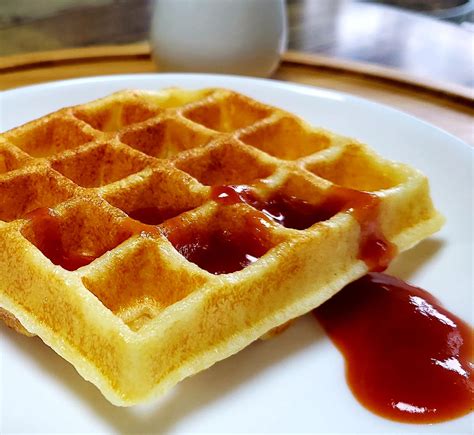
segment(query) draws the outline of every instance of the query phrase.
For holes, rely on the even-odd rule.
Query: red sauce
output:
[[[211,192],[211,198],[216,201],[222,204],[227,205],[231,205],[236,204],[240,202],[245,203],[251,203],[257,200],[253,194],[252,190],[249,186],[243,185],[222,185],[220,186],[213,186]]]
[[[379,205],[380,201],[377,196],[367,192],[363,192],[338,186],[333,186],[327,191],[324,199],[318,204],[313,204],[293,196],[288,196],[278,193],[264,200],[258,198],[249,186],[240,185],[238,186],[214,186],[212,190],[212,199],[225,205],[229,205],[241,202],[246,203],[259,210],[272,220],[286,227],[301,230],[307,229],[316,223],[329,219],[338,213],[345,211],[351,213],[359,223],[361,231],[359,253],[359,258],[365,262],[371,271],[384,271],[396,253],[396,249],[384,236],[378,223]]]
[[[370,271],[380,272],[386,269],[398,251],[395,246],[385,238],[379,224],[379,215],[380,199],[375,195],[368,192],[364,192],[338,186],[332,186],[329,190],[327,198],[323,203],[323,207],[332,210],[339,209],[350,213],[358,222],[360,226],[360,231],[359,252],[358,257],[365,262]]]
[[[473,330],[465,323],[440,305],[438,301],[426,291],[412,286],[396,278],[379,273],[371,273],[349,285],[324,304],[315,310],[315,315],[345,358],[347,379],[350,387],[357,398],[365,407],[382,416],[397,421],[415,423],[432,423],[444,421],[464,415],[473,409],[474,386],[473,369]]]
[[[238,231],[227,229],[211,229],[204,231],[195,231],[179,224],[179,220],[172,220],[164,224],[164,232],[173,245],[186,259],[213,274],[222,274],[231,273],[242,269],[254,262],[268,251],[271,246],[265,238],[265,228],[268,223],[259,216],[250,214],[245,217],[247,224],[244,231]]]
[[[278,193],[264,200],[258,198],[249,186],[241,185],[236,186],[215,186],[212,190],[212,198],[217,201],[225,205],[229,205],[241,202],[246,203],[259,210],[269,218],[274,221],[288,228],[303,230],[308,228],[316,223],[329,219],[340,211],[341,207],[331,207],[331,204],[321,204],[315,205],[293,196],[286,196]]]
[[[60,217],[52,209],[46,208],[40,208],[28,214],[27,217],[30,221],[35,240],[35,245],[41,250],[44,255],[50,259],[53,264],[63,267],[64,269],[72,271],[89,264],[98,257],[90,253],[79,253],[69,252],[65,249],[61,235]]]
[[[169,219],[174,217],[188,210],[178,210],[166,208],[152,207],[147,207],[145,208],[139,208],[131,211],[128,214],[131,218],[140,222],[147,225],[158,225]]]
[[[99,252],[75,252],[70,250],[63,242],[60,216],[53,210],[49,208],[39,208],[28,214],[26,218],[30,220],[30,224],[33,235],[33,242],[44,255],[49,258],[52,263],[60,266],[67,270],[72,271],[89,264],[97,258],[104,254],[106,250]],[[122,221],[119,228],[118,243],[122,242],[133,235],[145,233],[156,237],[160,232],[158,228],[154,226],[144,224],[128,218]]]

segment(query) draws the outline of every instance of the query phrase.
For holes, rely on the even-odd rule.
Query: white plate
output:
[[[235,432],[469,433],[473,423],[472,415],[437,425],[412,425],[395,423],[376,416],[358,404],[345,383],[342,357],[311,316],[305,316],[286,332],[273,340],[255,343],[238,354],[179,384],[171,393],[149,405],[126,409],[111,406],[92,385],[84,381],[69,364],[59,357],[38,339],[29,339],[0,327],[1,383],[0,432],[132,432],[136,433]],[[451,310],[472,324],[472,185],[473,152],[469,146],[445,132],[396,110],[358,98],[326,90],[271,81],[227,76],[172,74],[149,74],[88,78],[33,86],[0,93],[0,130],[6,130],[64,106],[85,102],[124,88],[156,89],[171,86],[193,88],[218,86],[231,88],[298,114],[314,125],[326,127],[342,134],[355,137],[368,144],[385,156],[414,165],[429,176],[436,205],[447,218],[447,223],[441,232],[400,257],[391,267],[390,272],[432,292]]]

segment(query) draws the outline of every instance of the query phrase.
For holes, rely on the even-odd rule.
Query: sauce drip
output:
[[[30,221],[35,240],[35,244],[45,256],[49,258],[53,264],[58,265],[69,271],[74,271],[81,267],[89,264],[98,257],[90,253],[81,253],[69,252],[65,249],[61,235],[60,217],[51,208],[40,208],[29,213],[27,217]]]
[[[258,215],[249,214],[245,217],[246,221],[245,230],[213,229],[202,231],[194,231],[190,228],[182,227],[173,219],[164,224],[164,231],[167,237],[180,254],[193,263],[213,274],[224,274],[239,271],[257,260],[268,251],[271,246],[264,238],[265,227],[269,224]]]
[[[345,357],[347,382],[360,403],[378,415],[397,421],[415,423],[435,423],[458,417],[468,413],[473,407],[474,382],[472,361],[473,353],[473,330],[465,323],[440,305],[438,301],[426,291],[412,286],[396,278],[380,273],[372,273],[350,284],[324,304],[315,310],[316,317]]]
[[[384,271],[398,252],[396,246],[386,239],[380,227],[379,220],[379,216],[380,198],[375,195],[370,193],[334,185],[329,190],[326,199],[323,203],[323,207],[332,210],[344,211],[349,213],[356,219],[360,226],[360,237],[358,258],[364,261],[368,267],[369,271],[378,272]]]
[[[241,202],[246,203],[257,209],[274,221],[288,228],[303,230],[308,228],[318,222],[324,221],[343,211],[351,213],[360,225],[360,235],[359,258],[365,262],[370,271],[384,271],[396,253],[396,248],[384,236],[379,226],[378,217],[380,200],[376,195],[338,186],[333,186],[326,191],[324,199],[318,204],[313,204],[293,196],[277,193],[265,200],[259,199],[249,186],[238,185],[236,186],[213,186],[212,191],[212,199],[225,205],[229,205]]]

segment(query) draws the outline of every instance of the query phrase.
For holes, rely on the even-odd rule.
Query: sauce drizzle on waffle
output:
[[[359,252],[359,258],[363,260],[371,271],[384,271],[396,254],[396,247],[385,238],[380,228],[378,216],[380,199],[375,195],[338,186],[332,186],[328,191],[324,199],[318,204],[313,204],[293,196],[287,196],[277,193],[264,200],[258,198],[253,191],[250,186],[241,185],[229,186],[214,186],[212,190],[212,199],[226,205],[233,204],[240,202],[246,203],[261,211],[269,218],[285,227],[301,230],[305,230],[315,224],[329,219],[338,213],[344,211],[351,213],[360,225],[361,229]]]

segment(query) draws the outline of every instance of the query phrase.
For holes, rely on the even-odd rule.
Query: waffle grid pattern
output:
[[[408,166],[384,160],[357,141],[311,127],[293,115],[228,90],[212,89],[193,91],[170,89],[162,91],[123,91],[97,101],[64,109],[0,135],[0,279],[0,307],[17,318],[29,333],[36,334],[75,366],[82,376],[96,384],[110,401],[119,405],[130,405],[160,394],[180,380],[237,351],[271,329],[318,306],[346,284],[367,272],[367,266],[357,257],[360,226],[350,213],[342,212],[303,231],[287,228],[267,220],[259,235],[267,252],[257,261],[235,273],[214,275],[187,260],[173,247],[170,222],[190,233],[204,233],[209,230],[248,232],[256,210],[248,204],[223,205],[211,199],[211,185],[250,185],[259,197],[266,198],[277,192],[314,203],[324,200],[333,185],[371,192],[380,198],[379,223],[385,237],[402,252],[439,228],[443,220],[432,207],[426,177]],[[61,242],[68,250],[97,259],[73,271],[54,264],[41,248],[42,241],[28,213],[50,207],[57,218]],[[128,214],[137,209],[158,205],[168,212],[160,231],[132,231]]]

